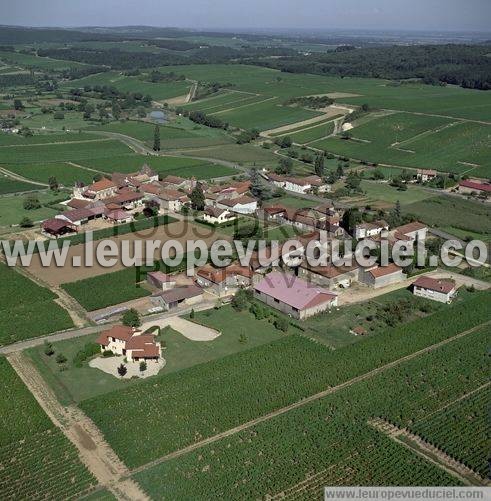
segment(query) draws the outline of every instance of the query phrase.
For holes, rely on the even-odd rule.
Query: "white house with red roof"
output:
[[[97,181],[86,187],[81,185],[76,185],[73,194],[74,198],[87,198],[93,200],[100,200],[116,195],[118,187],[114,182],[104,177],[98,181]]]
[[[113,354],[125,356],[129,362],[150,361],[150,360],[157,361],[161,360],[161,344],[155,341],[154,335],[144,334],[134,328],[122,325],[116,325],[107,330],[102,332],[96,340],[96,343],[100,345],[102,352],[110,350]]]
[[[295,276],[280,272],[273,272],[266,275],[258,284],[254,286],[254,297],[268,305],[294,318],[302,320],[327,310],[337,305],[338,296],[329,290],[310,283]]]
[[[443,303],[450,303],[455,296],[457,289],[456,282],[451,279],[438,279],[427,276],[420,276],[413,284],[413,294],[416,296],[434,300]]]

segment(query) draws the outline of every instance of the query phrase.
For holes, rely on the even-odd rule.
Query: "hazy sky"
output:
[[[246,0],[242,1],[234,0],[0,0],[0,23],[35,26],[103,26],[136,25],[169,26],[203,28],[310,28],[321,29],[346,28],[488,31],[491,19],[491,0]]]

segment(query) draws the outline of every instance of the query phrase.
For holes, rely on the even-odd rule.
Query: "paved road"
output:
[[[0,355],[12,354],[33,347],[41,345],[46,341],[53,342],[76,338],[103,331],[120,322],[116,321],[99,325],[95,325],[82,328],[68,330],[27,340],[14,343],[0,348]],[[191,309],[197,311],[201,311],[214,308],[216,303],[215,301],[211,301],[195,305],[182,309],[178,309],[174,311],[145,316],[142,319],[146,324],[150,322],[183,315],[190,313]]]

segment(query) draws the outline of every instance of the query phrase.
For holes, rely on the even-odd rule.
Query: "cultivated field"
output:
[[[141,465],[165,454],[235,426],[362,374],[478,325],[491,319],[487,303],[490,294],[483,293],[459,304],[448,307],[428,317],[383,332],[345,348],[333,351],[298,335],[292,335],[270,344],[144,383],[138,387],[105,395],[99,398],[84,401],[81,406],[98,424],[113,447],[130,466]],[[153,399],[142,402],[145,386],[152,389]],[[145,422],[145,426],[138,429],[133,425],[137,422]],[[157,442],[151,438],[157,433],[161,439]],[[354,359],[358,360],[355,365],[346,362]],[[146,418],[150,413],[153,417],[150,423]],[[319,367],[330,368],[323,372]]]
[[[0,435],[0,485],[3,499],[34,499],[75,498],[87,493],[90,488],[96,485],[96,481],[80,462],[75,448],[54,425],[16,374],[5,358],[1,357],[0,362],[0,373],[2,378],[1,395],[1,414],[7,426],[3,426]]]
[[[6,265],[0,262],[0,278],[2,285],[0,292],[0,310],[2,314],[0,322],[0,345],[10,344],[21,340],[35,337],[73,327],[73,322],[66,311],[53,301],[57,296],[49,290],[38,285]]]

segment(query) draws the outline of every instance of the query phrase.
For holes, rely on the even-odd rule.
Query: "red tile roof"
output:
[[[84,208],[91,204],[92,202],[88,200],[76,199],[75,198],[71,200],[65,205],[74,209]]]
[[[106,178],[102,178],[102,179],[94,183],[87,187],[87,191],[98,192],[98,191],[102,191],[113,188],[117,188],[116,184],[112,181]]]
[[[395,228],[395,231],[403,235],[407,235],[410,233],[424,229],[429,227],[427,225],[417,221],[415,221],[399,227]]]
[[[482,183],[474,181],[468,180],[464,180],[459,182],[459,186],[461,186],[478,191],[480,191],[491,192],[491,184],[489,183]]]
[[[134,328],[122,325],[115,325],[108,330],[101,332],[99,336],[95,342],[104,346],[107,346],[109,343],[109,337],[113,338],[127,342],[133,335],[135,331]]]
[[[436,279],[426,276],[420,276],[413,284],[414,286],[447,294],[454,290],[456,286],[455,281],[450,279]]]
[[[402,268],[398,267],[396,264],[392,263],[386,266],[379,266],[368,271],[374,278],[378,278],[381,277],[400,272],[402,271]]]
[[[219,268],[215,268],[210,265],[206,265],[197,271],[197,275],[202,277],[214,283],[219,284],[226,280],[226,278],[230,276],[239,275],[244,277],[251,278],[253,274],[251,270],[247,267],[243,267],[238,265],[231,265],[227,267]]]

